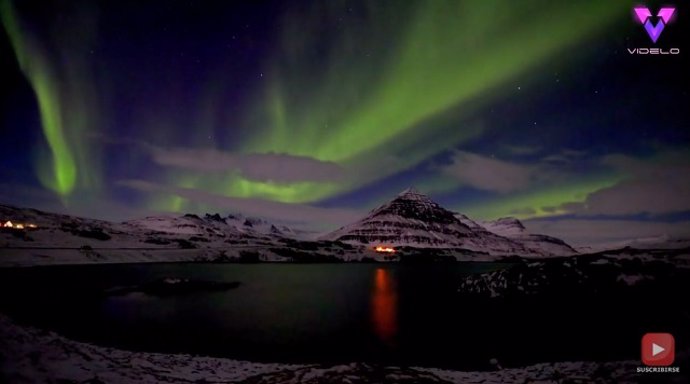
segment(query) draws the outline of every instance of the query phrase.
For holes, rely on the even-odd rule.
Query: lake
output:
[[[651,324],[642,307],[620,303],[581,301],[528,301],[519,303],[491,300],[468,300],[460,298],[457,289],[462,276],[508,267],[498,263],[366,264],[197,264],[188,263],[64,266],[0,270],[0,309],[21,323],[40,326],[77,340],[132,350],[199,354],[267,362],[334,363],[357,361],[466,369],[488,369],[493,358],[506,366],[561,360],[638,359],[639,338]],[[166,277],[242,282],[238,288],[220,292],[204,292],[168,297],[154,297],[139,293],[110,297],[102,295],[103,290],[116,286],[139,284]]]

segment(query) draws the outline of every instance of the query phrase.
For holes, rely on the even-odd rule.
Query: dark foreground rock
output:
[[[558,298],[564,298],[572,296],[601,295],[615,296],[620,295],[628,295],[636,291],[644,291],[651,295],[655,292],[663,293],[674,292],[686,292],[690,287],[690,269],[678,265],[670,260],[646,259],[631,257],[624,258],[598,255],[545,259],[537,261],[517,258],[512,260],[513,265],[507,268],[486,273],[467,276],[460,282],[458,290],[461,294],[497,298],[517,298],[531,296],[548,296]]]

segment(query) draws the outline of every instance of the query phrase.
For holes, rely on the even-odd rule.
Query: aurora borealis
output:
[[[3,75],[2,121],[3,184],[0,195],[3,202],[99,217],[123,219],[152,212],[244,212],[298,225],[317,221],[316,227],[331,228],[370,209],[412,184],[446,206],[483,219],[512,215],[546,226],[565,220],[682,224],[690,217],[690,183],[677,180],[690,166],[688,104],[687,54],[671,57],[634,57],[625,48],[650,46],[644,31],[631,17],[633,2],[475,1],[271,1],[238,3],[206,1],[164,2],[19,1],[1,0]],[[676,22],[667,27],[656,45],[685,49],[686,10],[679,4]],[[610,208],[632,193],[628,207]],[[667,204],[658,204],[659,193]]]

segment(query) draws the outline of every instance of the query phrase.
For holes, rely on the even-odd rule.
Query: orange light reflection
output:
[[[378,268],[375,273],[371,304],[371,318],[375,334],[383,341],[389,344],[394,341],[397,331],[398,326],[397,321],[397,306],[398,298],[395,283],[389,271],[382,268]]]

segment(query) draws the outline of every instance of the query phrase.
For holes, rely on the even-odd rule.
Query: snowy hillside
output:
[[[373,210],[365,218],[323,236],[322,239],[362,244],[421,247],[428,248],[460,248],[472,251],[488,253],[492,255],[510,255],[535,256],[571,254],[575,252],[562,241],[538,235],[522,234],[518,236],[508,236],[491,231],[464,215],[455,213],[445,209],[425,195],[413,189],[409,189],[402,192],[391,201]],[[552,243],[546,239],[553,239]]]
[[[518,219],[511,217],[507,217],[492,221],[484,221],[481,224],[485,229],[493,233],[519,242],[531,251],[538,254],[547,255],[568,255],[575,254],[578,252],[562,240],[557,238],[545,235],[529,233],[524,226]]]
[[[4,223],[11,220],[13,227],[0,228],[0,266],[25,266],[63,264],[168,262],[321,262],[354,261],[364,259],[383,260],[383,256],[370,249],[337,242],[304,240],[308,233],[270,222],[264,219],[234,214],[223,216],[219,214],[207,214],[202,217],[192,214],[177,216],[168,215],[154,216],[118,223],[45,212],[33,209],[0,205],[0,220]]]
[[[633,382],[640,378],[633,367],[640,364],[636,361],[542,363],[530,366],[489,371],[457,371],[416,367],[392,367],[362,363],[351,363],[335,365],[262,363],[183,354],[166,354],[128,351],[79,342],[45,330],[17,324],[0,313],[0,362],[0,377],[20,378],[19,382],[104,383],[206,383],[211,382],[254,383],[297,383],[312,384],[335,383],[370,383],[372,377],[384,377],[386,383],[437,383],[441,384],[458,383],[479,383],[492,384],[514,382],[551,382],[554,377],[566,382],[604,382],[596,379],[603,375],[615,382]]]
[[[278,226],[261,219],[234,215],[222,217],[218,214],[201,217],[191,214],[180,216],[154,216],[118,223],[39,211],[39,210],[0,205],[0,220],[11,220],[17,223],[36,226],[33,228],[26,228],[20,231],[4,229],[0,238],[0,245],[15,247],[78,247],[87,246],[101,248],[137,248],[142,247],[193,248],[216,247],[222,244],[269,245],[277,243],[280,239],[292,236],[293,231],[284,226]]]
[[[408,189],[356,222],[310,241],[303,232],[259,218],[244,216],[240,214],[170,215],[151,216],[119,223],[52,213],[31,209],[0,205],[0,220],[9,220],[26,225],[26,229],[0,228],[0,247],[3,253],[0,265],[29,265],[62,263],[192,261],[350,261],[367,259],[392,261],[426,259],[438,257],[460,260],[495,260],[506,256],[539,257],[573,255],[578,253],[562,240],[549,236],[529,233],[518,219],[509,218],[483,222],[474,220],[463,214],[450,211],[414,189]],[[376,246],[397,248],[388,254],[375,250]]]
[[[147,231],[179,234],[181,235],[212,236],[226,237],[230,236],[245,237],[262,237],[269,236],[276,237],[291,236],[296,233],[288,227],[276,225],[263,219],[232,214],[225,216],[217,214],[207,214],[203,217],[192,214],[177,217],[169,216],[154,216],[128,221],[123,224],[127,226]]]

